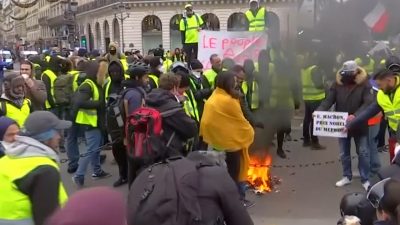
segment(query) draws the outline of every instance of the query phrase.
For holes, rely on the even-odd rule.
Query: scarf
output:
[[[247,173],[249,165],[249,148],[254,139],[254,130],[250,124],[245,118],[241,109],[239,100],[232,97],[225,91],[217,87],[205,104],[200,127],[200,134],[205,142],[217,149],[229,152],[236,151],[242,151],[240,175],[239,177],[239,181],[243,181],[247,180]]]

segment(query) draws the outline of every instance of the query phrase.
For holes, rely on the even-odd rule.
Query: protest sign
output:
[[[343,131],[345,127],[347,118],[349,113],[339,112],[338,112],[315,111],[313,115],[314,115],[313,133],[316,137],[317,136],[336,137],[341,138],[347,137],[347,133]]]
[[[255,62],[257,62],[259,53],[262,49],[266,49],[267,45],[267,34],[264,32],[245,32],[211,31],[201,30],[199,37],[199,42],[198,46],[199,50],[198,54],[198,58],[202,63],[205,69],[211,68],[211,63],[210,65],[209,59],[212,54],[218,54],[222,58],[231,58],[238,64],[242,64],[247,59],[251,59]]]

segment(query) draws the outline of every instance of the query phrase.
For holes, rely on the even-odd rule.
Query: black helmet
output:
[[[133,62],[131,65],[130,63],[127,72],[127,73],[130,77],[131,78],[137,77],[141,77],[149,72],[149,66],[146,64],[142,62],[138,61],[139,62]]]
[[[387,59],[386,60],[385,65],[386,69],[388,69],[394,72],[400,72],[400,59],[396,56],[391,56]]]
[[[351,193],[344,195],[341,201],[340,206],[340,210],[341,216],[354,216],[358,217],[361,221],[361,224],[366,225],[372,225],[374,220],[375,220],[375,210],[374,208],[368,200],[367,198],[367,194],[359,192],[360,193]]]

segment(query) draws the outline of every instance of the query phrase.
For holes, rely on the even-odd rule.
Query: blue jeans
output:
[[[370,166],[370,159],[369,154],[368,137],[366,136],[359,136],[353,137],[356,147],[356,151],[358,155],[358,160],[359,162],[358,167],[360,174],[362,183],[366,182],[369,178]],[[346,138],[339,138],[340,155],[341,163],[342,161],[343,176],[348,178],[350,181],[352,178],[351,153],[351,136]]]
[[[377,145],[378,147],[378,141],[377,137],[379,133],[380,129],[380,124],[376,124],[378,125],[370,126],[369,125],[368,144],[368,145],[370,149],[370,175],[374,175],[377,174],[381,167],[380,159],[379,157],[378,150]]]
[[[100,164],[100,148],[103,142],[103,135],[100,129],[96,128],[91,128],[93,129],[87,129],[84,134],[85,136],[87,148],[87,152],[81,157],[79,161],[79,165],[76,173],[76,177],[81,178],[83,178],[87,170],[89,164],[90,162],[93,168],[93,173],[97,174],[101,172],[102,170]]]
[[[80,125],[75,123],[73,123],[71,127],[67,132],[66,145],[65,147],[67,155],[69,160],[68,167],[71,168],[77,168],[80,155],[79,148],[78,139],[80,132]]]

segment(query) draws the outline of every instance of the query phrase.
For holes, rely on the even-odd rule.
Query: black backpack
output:
[[[134,91],[136,89],[132,88],[128,88],[123,90],[118,94],[113,93],[109,95],[107,99],[106,110],[106,118],[107,132],[111,137],[113,141],[119,138],[123,139],[124,135],[124,133],[125,121],[127,116],[125,112],[124,103],[124,98],[126,94],[130,91]],[[142,99],[146,98],[144,97],[145,93],[141,93],[142,95]]]
[[[130,189],[128,200],[128,207],[131,213],[128,217],[128,224],[165,225],[202,225],[201,220],[202,216],[197,194],[199,176],[198,169],[202,166],[186,158],[180,157],[173,159],[169,158],[166,162],[155,164],[143,170],[135,180]]]

